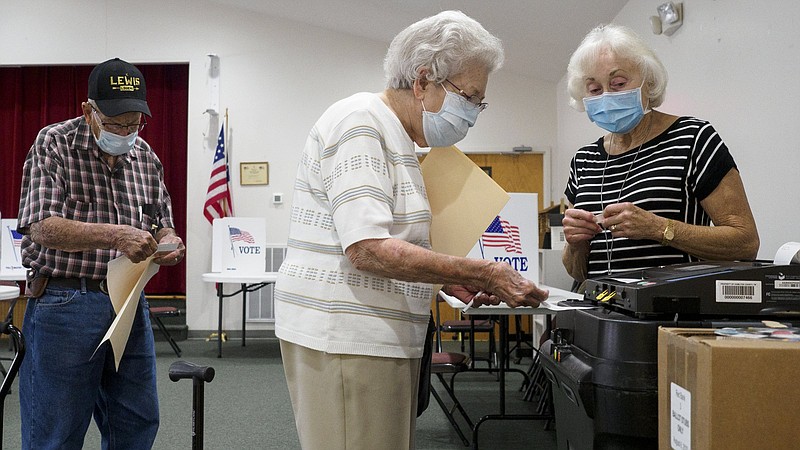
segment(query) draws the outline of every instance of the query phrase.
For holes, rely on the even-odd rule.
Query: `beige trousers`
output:
[[[304,450],[359,450],[394,449],[401,450],[414,449],[414,442],[420,360],[373,357],[357,355],[330,354],[313,350],[281,340],[280,344],[284,368],[301,445]]]

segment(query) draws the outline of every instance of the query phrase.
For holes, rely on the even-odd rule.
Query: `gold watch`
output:
[[[663,232],[662,237],[661,245],[666,246],[670,245],[674,238],[674,221],[671,219],[667,219],[667,224]]]

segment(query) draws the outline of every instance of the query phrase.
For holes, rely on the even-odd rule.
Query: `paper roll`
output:
[[[787,242],[780,247],[776,253],[774,259],[774,264],[779,265],[800,264],[800,243],[796,242]]]

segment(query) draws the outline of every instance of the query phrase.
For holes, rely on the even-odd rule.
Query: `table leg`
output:
[[[17,298],[12,299],[9,305],[9,309],[5,321],[13,325],[14,319],[14,309],[17,302],[20,296],[15,297]],[[9,339],[9,351],[15,351],[14,344],[12,339]],[[23,293],[23,289],[19,284],[19,282],[14,281],[20,289],[20,295],[24,294]],[[3,374],[5,377],[5,370],[3,367]]]
[[[510,370],[508,354],[508,339],[507,335],[508,325],[508,315],[500,315],[500,335],[499,368],[500,400],[500,413],[486,415],[480,418],[475,424],[473,431],[472,450],[478,450],[478,445],[479,427],[485,422],[491,420],[549,420],[553,418],[552,414],[506,414],[506,404],[505,381],[506,372]],[[512,370],[522,373],[527,379],[527,374],[517,369]]]
[[[475,341],[474,337],[475,333],[475,329],[474,322],[473,318],[470,318],[469,346],[470,365],[470,369],[475,369]],[[461,336],[463,343],[463,333]],[[491,367],[491,365],[488,366]]]
[[[231,298],[242,292],[242,346],[246,347],[246,331],[247,309],[247,293],[261,289],[267,285],[275,282],[270,281],[252,284],[242,283],[239,290],[225,294],[223,289],[224,283],[217,283],[216,285],[219,304],[218,321],[218,358],[222,358],[222,343],[224,339],[223,326],[223,302],[224,298]]]
[[[218,315],[218,358],[222,358],[222,328],[223,306],[223,283],[218,283],[217,288],[219,308]]]
[[[499,363],[501,367],[499,375],[500,377],[500,415],[505,415],[505,399],[506,395],[505,390],[505,379],[506,371],[510,368],[508,364],[508,338],[507,334],[508,330],[508,315],[502,315],[500,322],[500,341],[501,351]]]
[[[247,285],[242,283],[242,295],[243,299],[242,316],[242,347],[245,347],[246,323],[246,318],[247,296]]]

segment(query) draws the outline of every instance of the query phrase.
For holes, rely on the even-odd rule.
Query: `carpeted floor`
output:
[[[248,339],[246,347],[241,347],[241,340],[235,339],[224,344],[223,358],[218,360],[216,343],[197,338],[178,342],[183,352],[181,359],[214,367],[216,378],[205,386],[205,427],[203,435],[206,449],[300,449],[281,363],[278,341],[274,339]],[[169,365],[178,359],[166,342],[159,340],[156,344],[161,414],[161,426],[154,448],[168,450],[191,448],[192,381],[186,380],[175,383],[168,380]],[[551,425],[547,431],[543,421],[512,420],[508,421],[488,421],[480,426],[479,449],[535,449],[548,450],[556,448],[555,432]],[[474,423],[483,415],[499,413],[499,384],[493,374],[475,372],[459,374],[456,383],[457,393]],[[451,427],[438,404],[432,398],[428,409],[417,421],[417,449],[422,450],[466,448]],[[3,445],[6,449],[20,448],[19,411],[17,392],[15,387],[5,400]],[[507,414],[529,414],[535,412],[535,403],[524,401],[520,391],[523,375],[511,373],[507,379]],[[100,439],[96,426],[91,424],[83,448],[100,449]],[[526,371],[532,360],[523,357],[518,367]],[[457,343],[452,342],[453,350],[457,350]]]

